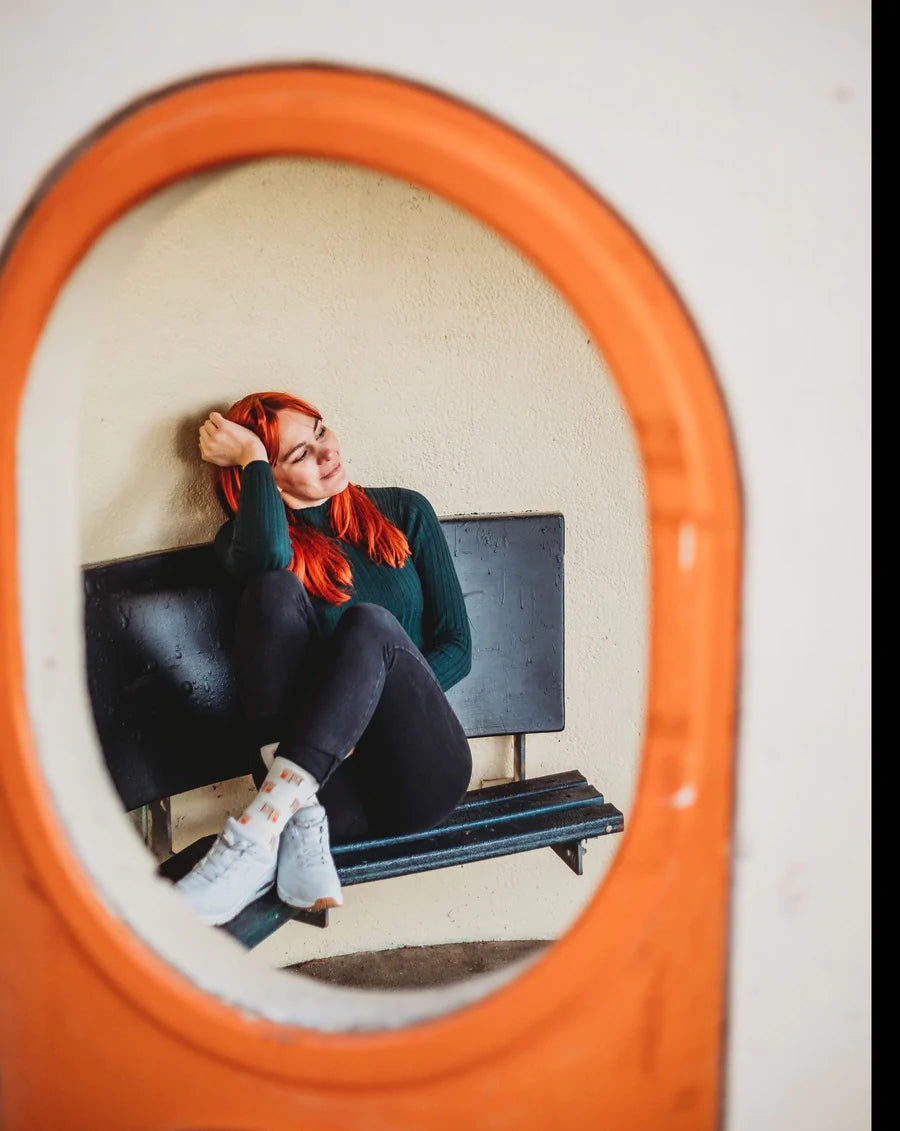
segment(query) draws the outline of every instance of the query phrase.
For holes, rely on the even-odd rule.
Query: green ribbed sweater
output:
[[[406,535],[412,555],[400,569],[373,563],[364,550],[340,540],[340,547],[352,568],[353,586],[349,601],[336,606],[311,595],[319,624],[325,635],[330,635],[346,608],[361,602],[375,603],[391,611],[425,657],[445,692],[468,674],[471,666],[471,636],[461,588],[439,520],[427,498],[417,492],[402,488],[363,488],[379,510]],[[244,467],[237,515],[221,527],[214,540],[217,557],[233,578],[243,582],[262,572],[290,567],[292,556],[285,507],[276,487],[270,465],[258,459]],[[330,499],[318,506],[292,512],[331,537]]]

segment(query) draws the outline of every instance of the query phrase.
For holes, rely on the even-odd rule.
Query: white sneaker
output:
[[[229,816],[222,832],[207,853],[189,873],[174,886],[206,925],[218,925],[228,922],[249,904],[272,888],[276,875],[277,853],[269,850],[243,835],[239,823]]]
[[[327,816],[321,804],[302,807],[289,821],[280,839],[278,857],[277,892],[280,900],[298,909],[321,910],[342,905],[342,896],[340,882],[330,850]]]

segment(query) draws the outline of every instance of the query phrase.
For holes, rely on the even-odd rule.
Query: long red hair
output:
[[[365,550],[372,561],[400,568],[411,554],[406,536],[381,513],[360,487],[350,484],[332,499],[330,517],[337,538]],[[338,546],[320,531],[298,519],[293,511],[285,506],[289,533],[293,553],[291,568],[310,593],[332,604],[341,604],[349,599],[348,589],[353,585],[350,564]],[[321,420],[322,416],[316,408],[294,396],[279,391],[248,394],[232,405],[225,417],[251,430],[262,440],[270,464],[275,465],[280,447],[279,411],[293,410]],[[229,517],[236,515],[241,486],[241,468],[233,466],[214,468],[215,491],[224,510]]]

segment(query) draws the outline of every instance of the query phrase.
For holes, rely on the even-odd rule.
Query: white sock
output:
[[[260,755],[267,769],[271,770],[275,756],[280,745],[280,742],[274,742],[260,747]],[[300,807],[309,806],[318,804],[318,800],[314,792],[309,799],[300,799]],[[310,781],[314,783],[316,792],[321,784],[307,771],[299,771],[306,776]],[[285,759],[281,759],[289,765],[299,769],[295,764]]]
[[[289,820],[298,809],[304,806],[317,804],[317,791],[320,783],[310,774],[286,758],[277,755],[272,761],[267,775],[259,792],[237,819],[245,836],[272,851],[276,850],[281,833]]]
[[[280,743],[274,742],[260,747],[260,755],[267,769],[270,769]]]

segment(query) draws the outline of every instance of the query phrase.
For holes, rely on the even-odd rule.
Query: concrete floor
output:
[[[549,944],[543,940],[516,940],[512,941],[481,941],[417,947],[404,947],[390,950],[352,954],[308,961],[286,968],[290,972],[301,973],[333,984],[372,989],[394,988],[405,989],[434,987],[458,981],[473,975],[491,971],[538,951]]]

